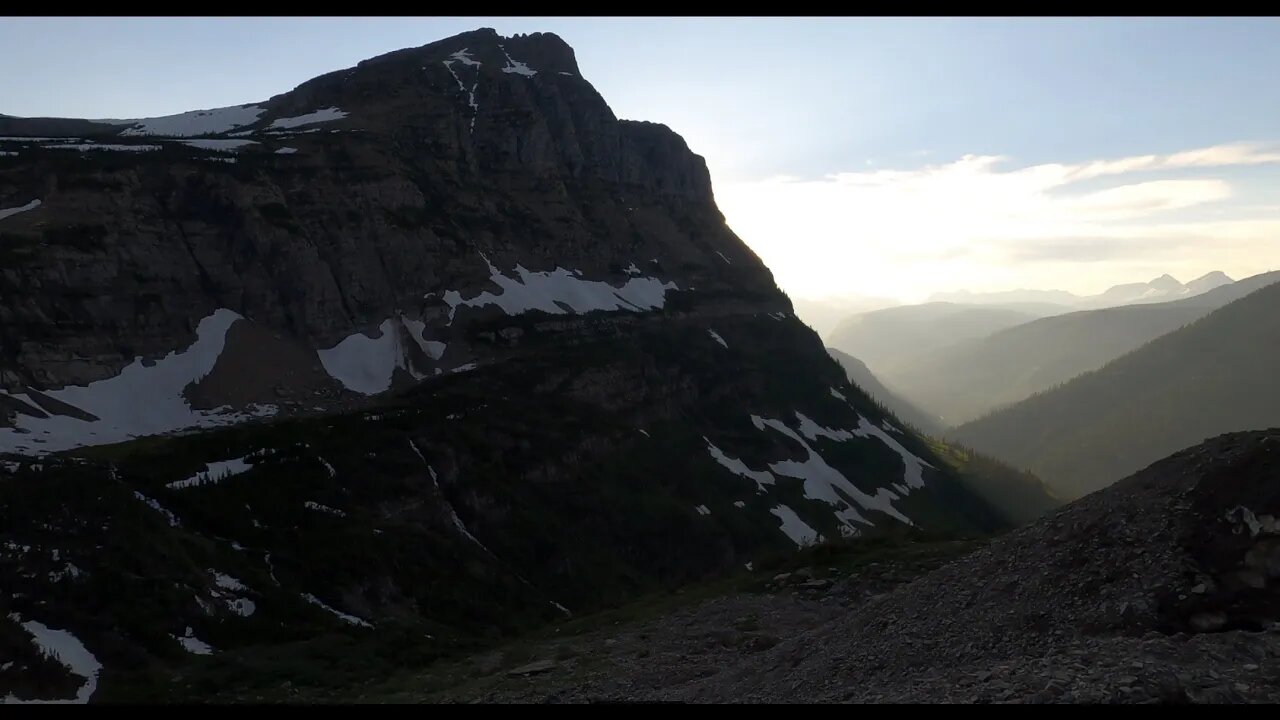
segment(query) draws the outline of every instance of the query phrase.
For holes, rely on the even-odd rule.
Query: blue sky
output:
[[[0,112],[21,116],[142,117],[263,100],[313,77],[386,51],[419,45],[479,26],[503,33],[554,31],[574,46],[582,71],[621,117],[666,122],[709,161],[722,211],[794,296],[886,293],[908,298],[953,288],[1059,287],[1083,293],[1169,271],[1184,280],[1219,267],[1236,276],[1280,267],[1280,155],[1280,84],[1280,21],[1273,19],[893,19],[430,18],[74,19],[0,19],[0,58],[6,66]],[[1102,174],[1058,169],[1153,155],[1183,160],[1121,164]],[[1189,161],[1184,153],[1218,148]],[[961,203],[955,196],[983,188]],[[841,274],[841,262],[859,269]]]

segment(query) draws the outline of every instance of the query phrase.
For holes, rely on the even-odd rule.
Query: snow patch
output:
[[[244,598],[234,598],[227,601],[228,608],[234,613],[242,617],[248,617],[253,615],[256,610],[256,604],[251,600]]]
[[[162,514],[166,519],[171,527],[179,527],[180,523],[177,517],[171,512],[164,508],[155,500],[146,496],[139,492],[134,491],[135,497],[156,511]]]
[[[25,212],[36,209],[41,206],[42,202],[40,199],[35,199],[21,206],[7,209],[0,209],[0,220]]]
[[[880,428],[859,415],[859,425],[855,433],[860,437],[869,437],[873,436],[879,439],[889,447],[899,454],[904,463],[904,484],[910,488],[919,488],[924,486],[923,473],[923,467],[933,468],[933,466],[910,452],[895,439]]]
[[[167,483],[166,487],[175,490],[209,484],[215,484],[236,475],[249,471],[253,466],[245,461],[251,458],[261,456],[258,452],[244,457],[208,463],[205,469],[186,479]]]
[[[719,251],[715,251],[726,264],[731,264],[730,260],[722,253]]]
[[[395,368],[403,368],[417,380],[425,377],[414,369],[402,345],[398,326],[410,324],[396,318],[390,318],[380,323],[378,337],[372,338],[362,333],[356,333],[347,337],[331,348],[318,351],[320,361],[327,373],[349,390],[366,395],[374,395],[385,391],[390,388]],[[416,334],[411,329],[410,334],[429,356],[432,345],[421,339],[420,332]],[[425,327],[421,322],[416,325]]]
[[[185,636],[179,637],[170,635],[180,643],[187,652],[198,655],[209,655],[213,654],[214,650],[210,645],[194,637],[192,628],[188,626],[185,630]]]
[[[622,287],[614,288],[606,282],[582,280],[578,276],[581,271],[571,271],[559,267],[551,271],[532,272],[519,265],[514,269],[519,278],[510,278],[501,273],[486,259],[491,274],[490,280],[501,288],[497,295],[487,290],[470,299],[466,299],[456,290],[447,291],[443,298],[450,307],[450,324],[458,306],[480,307],[495,304],[510,316],[534,310],[546,312],[550,314],[583,313],[599,310],[611,311],[624,310],[635,312],[659,309],[664,306],[666,290],[679,288],[672,282],[664,283],[656,278],[632,277]]]
[[[97,120],[92,122],[108,124],[123,124],[128,123],[136,125],[121,132],[120,136],[145,136],[150,135],[174,137],[186,137],[223,133],[255,122],[267,110],[254,104],[214,109],[192,111],[175,115],[151,118],[128,120]]]
[[[288,129],[310,124],[333,121],[347,117],[349,113],[342,111],[336,107],[329,107],[303,115],[294,117],[280,118],[269,124],[268,129]]]
[[[316,511],[331,514],[340,517],[346,517],[346,513],[343,511],[329,507],[313,501],[304,501],[304,507]]]
[[[734,506],[740,509],[745,508],[745,504],[746,505],[744,501],[739,500],[734,502]]]
[[[472,117],[470,123],[470,131],[474,132],[475,119],[478,114],[478,105],[476,101],[476,94],[479,78],[478,74],[470,90],[468,90],[452,67],[453,62],[459,62],[466,66],[474,66],[479,67],[481,63],[470,58],[466,48],[452,54],[450,60],[443,61],[443,63],[454,79],[461,91],[468,93],[468,104],[472,111]]]
[[[505,73],[514,73],[528,77],[532,77],[536,75],[537,71],[530,68],[523,62],[513,60],[510,55],[506,52],[504,46],[498,46],[506,58],[508,65],[501,70]]]
[[[248,590],[247,586],[234,577],[219,572],[211,568],[206,570],[214,577],[215,585],[222,589],[232,591],[244,591]]]
[[[49,142],[79,142],[81,138],[61,137],[37,137],[15,136],[0,136],[0,141],[25,142],[34,142],[38,143]]]
[[[235,139],[199,139],[197,140],[185,140],[180,142],[191,147],[219,152],[234,152],[243,147],[250,145],[257,145],[256,141]]]
[[[108,151],[141,152],[157,151],[163,148],[158,145],[141,144],[135,145],[113,144],[52,144],[42,146],[51,149],[74,150],[82,152],[91,151]]]
[[[806,451],[807,457],[802,461],[788,460],[772,463],[769,467],[775,474],[803,479],[806,498],[824,501],[833,506],[845,508],[834,514],[849,530],[854,530],[853,521],[872,526],[844,496],[851,498],[864,509],[881,511],[908,525],[913,524],[908,518],[893,507],[892,503],[899,496],[886,488],[879,488],[875,496],[869,495],[858,488],[836,469],[830,466],[804,439],[778,420],[760,418],[753,415],[752,420],[758,429],[770,428],[792,439]],[[839,437],[840,433],[825,431],[826,437]]]
[[[426,323],[419,320],[411,320],[402,316],[401,320],[408,331],[410,336],[424,353],[433,360],[438,360],[442,357],[447,346],[444,342],[425,340]]]
[[[713,329],[708,329],[708,332],[713,339],[720,344],[725,348],[728,349],[727,342],[717,333]]]
[[[769,511],[781,520],[780,530],[800,548],[820,542],[822,538],[815,530],[806,523],[789,507],[783,504],[779,504]]]
[[[773,475],[766,471],[755,471],[750,469],[739,459],[729,457],[720,449],[704,436],[704,440],[708,445],[708,450],[712,457],[721,465],[733,473],[756,482],[759,494],[766,492],[765,485],[774,485],[776,481]]]
[[[54,629],[34,620],[23,622],[18,614],[10,613],[9,618],[23,627],[32,637],[34,643],[43,654],[56,660],[72,674],[85,679],[74,699],[34,700],[21,700],[12,695],[5,697],[2,704],[87,704],[96,690],[98,675],[103,666],[90,651],[72,634],[65,630]]]
[[[226,407],[209,410],[194,410],[183,396],[184,388],[205,377],[213,368],[224,347],[227,330],[242,316],[230,310],[221,309],[200,321],[196,329],[197,340],[185,350],[175,351],[147,366],[140,357],[114,377],[81,386],[45,391],[45,395],[99,418],[87,420],[61,415],[38,418],[18,413],[13,427],[0,429],[0,452],[41,455],[77,447],[120,442],[141,436],[160,434],[188,428],[226,425],[276,413],[275,406],[252,406],[244,412],[232,412]],[[33,405],[39,405],[28,396],[0,392]]]
[[[554,601],[550,601],[550,604],[558,610],[567,616],[571,617],[572,613],[566,608],[562,605]]]
[[[428,473],[455,528],[466,538],[490,555],[494,556],[491,551],[473,535],[469,531],[462,520],[444,494],[438,482],[438,475],[431,465],[427,464]],[[426,459],[414,443],[410,441],[411,448],[426,464]]]
[[[830,388],[830,392],[833,397],[843,401],[847,401],[847,397],[834,388]]]
[[[895,426],[887,420],[882,421],[882,428],[887,431],[891,431],[900,434],[905,434],[903,431]]]
[[[702,504],[695,507],[695,509],[700,515],[709,516],[711,513],[710,509],[706,505]]]
[[[304,600],[325,610],[338,617],[349,624],[369,628],[374,626],[363,619],[357,617],[340,611],[326,604],[310,593],[302,595]]]
[[[637,276],[642,274],[642,271],[632,261],[626,269],[623,271],[629,275]]]
[[[287,147],[282,147],[277,149],[274,154],[278,154],[282,155],[293,154],[297,152],[297,148]]]
[[[467,47],[462,49],[450,55],[450,57],[466,66],[473,66],[478,67],[482,64],[470,57]]]

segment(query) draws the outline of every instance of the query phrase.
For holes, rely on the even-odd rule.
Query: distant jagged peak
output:
[[[1235,280],[1220,270],[1213,270],[1187,283],[1186,286],[1192,293],[1203,293],[1218,287],[1233,284]]]
[[[1184,288],[1183,284],[1167,272],[1149,282],[1148,285],[1159,290],[1166,291],[1176,291]]]

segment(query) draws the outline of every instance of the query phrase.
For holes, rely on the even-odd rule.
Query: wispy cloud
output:
[[[773,269],[780,283],[795,296],[816,296],[845,292],[922,292],[953,287],[1051,286],[1091,293],[1111,283],[1133,281],[1146,271],[1194,273],[1214,268],[1245,275],[1280,266],[1280,217],[1274,210],[1231,204],[1241,181],[1232,177],[1232,168],[1280,164],[1280,144],[1233,143],[1162,155],[1146,155],[1069,164],[1051,163],[1018,167],[1007,157],[968,155],[952,162],[910,170],[876,169],[832,174],[819,179],[773,178],[759,182],[717,184],[717,199],[730,224]],[[1098,187],[1097,178],[1110,178],[1108,186]],[[1280,186],[1280,173],[1266,181]],[[1214,217],[1188,220],[1186,214]]]

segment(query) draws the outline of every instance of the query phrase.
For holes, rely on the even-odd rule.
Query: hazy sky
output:
[[[935,290],[1057,288],[1086,293],[1168,272],[1185,281],[1216,268],[1238,277],[1280,267],[1280,26],[1277,19],[655,19],[432,18],[74,19],[0,18],[0,112],[20,116],[143,117],[264,100],[312,77],[390,50],[419,45],[481,26],[503,33],[555,31],[575,48],[580,67],[620,117],[664,122],[708,160],[720,205],[732,227],[760,254],[792,297],[857,294],[920,298]]]

